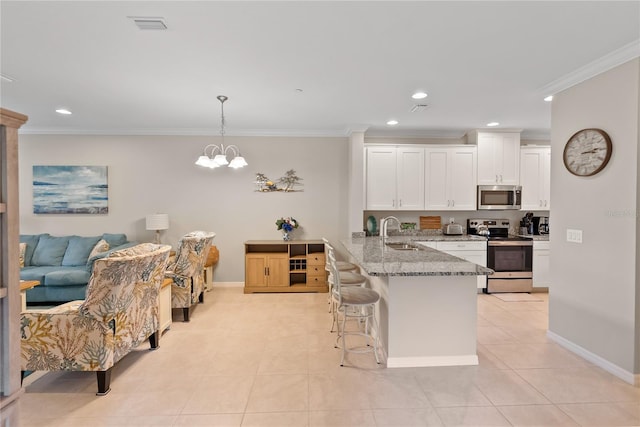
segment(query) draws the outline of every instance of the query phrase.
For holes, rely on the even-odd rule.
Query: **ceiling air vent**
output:
[[[415,104],[410,110],[410,112],[421,112],[426,110],[429,106],[428,104]]]
[[[137,27],[141,30],[165,30],[168,28],[162,17],[128,17],[133,20]]]

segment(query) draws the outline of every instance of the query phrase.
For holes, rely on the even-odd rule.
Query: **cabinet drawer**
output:
[[[325,269],[324,264],[320,265],[308,265],[307,268],[307,275],[317,276],[320,275],[324,276],[326,272]]]
[[[550,242],[548,241],[534,241],[533,244],[533,250],[549,250],[550,248]]]
[[[325,264],[325,257],[323,253],[320,253],[316,254],[308,254],[307,257],[307,264],[310,265],[320,265],[324,266]]]
[[[315,286],[326,285],[326,278],[324,275],[320,276],[311,275],[307,274],[306,283],[308,285]]]
[[[477,242],[463,241],[457,241],[453,242],[437,242],[437,249],[443,251],[455,251],[478,250],[486,250],[487,246],[486,242],[482,241]]]

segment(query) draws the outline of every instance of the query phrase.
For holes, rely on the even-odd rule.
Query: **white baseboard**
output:
[[[213,288],[219,287],[222,288],[229,288],[244,287],[244,282],[214,282],[213,284]]]
[[[387,368],[418,367],[452,366],[469,365],[479,365],[478,356],[474,354],[474,355],[441,356],[421,357],[387,357]]]
[[[610,373],[626,382],[640,388],[640,374],[636,375],[620,367],[601,357],[555,333],[548,330],[547,335],[548,338],[581,357]]]

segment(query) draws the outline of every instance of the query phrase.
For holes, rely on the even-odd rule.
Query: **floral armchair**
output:
[[[206,259],[215,236],[214,232],[194,231],[183,236],[180,240],[175,260],[170,262],[166,272],[166,277],[172,279],[171,291],[172,301],[172,308],[182,308],[185,323],[189,321],[191,306],[198,302],[204,302],[204,276],[203,272]]]
[[[21,369],[24,377],[25,371],[47,370],[52,371],[97,371],[98,395],[104,395],[110,391],[110,380],[112,368],[115,363],[148,338],[152,349],[157,348],[159,343],[158,297],[171,246],[146,243],[114,252],[106,257],[95,261],[84,300],[73,301],[50,309],[24,311],[21,315]]]

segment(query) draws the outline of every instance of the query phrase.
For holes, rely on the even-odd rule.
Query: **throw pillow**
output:
[[[89,255],[89,258],[91,258],[103,252],[104,252],[108,251],[110,247],[108,243],[103,239],[100,239],[93,248]]]
[[[20,268],[23,268],[25,264],[24,262],[26,249],[27,245],[25,242],[19,244],[19,258]]]

